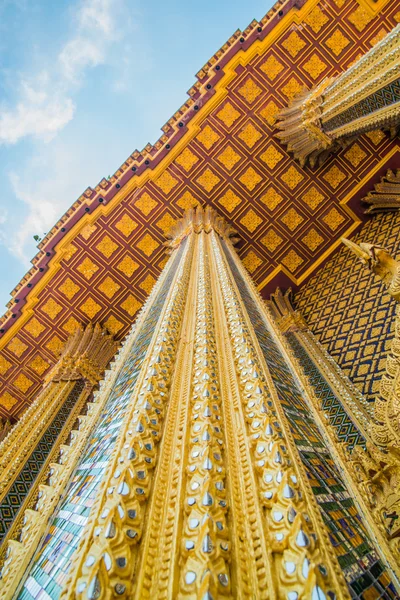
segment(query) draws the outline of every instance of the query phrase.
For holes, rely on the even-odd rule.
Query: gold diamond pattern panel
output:
[[[371,0],[349,0],[345,2],[307,0],[301,8],[292,9],[276,26],[273,36],[268,35],[241,49],[222,65],[220,83],[210,91],[210,101],[205,100],[192,120],[185,121],[182,139],[170,148],[156,168],[151,167],[120,189],[114,199],[90,213],[86,213],[55,249],[55,257],[45,278],[31,290],[26,307],[9,332],[0,339],[0,416],[17,415],[27,406],[42,385],[44,364],[53,365],[67,337],[80,323],[99,322],[109,328],[119,339],[123,338],[165,263],[165,254],[162,244],[170,226],[186,209],[199,203],[213,205],[237,230],[240,236],[239,255],[265,295],[279,283],[298,288],[332,251],[333,246],[341,235],[348,235],[357,226],[357,218],[347,203],[352,191],[383,163],[397,142],[378,132],[364,136],[316,170],[302,170],[274,137],[277,112],[298,92],[342,71],[369,49],[380,31],[389,31],[396,24],[397,0],[379,0],[379,10],[372,8]],[[14,383],[21,373],[32,383],[23,393]],[[120,169],[131,168],[135,152]],[[96,191],[106,187],[108,183],[101,182]],[[228,46],[218,56],[222,61]],[[43,363],[34,362],[39,355]]]
[[[160,198],[154,188],[154,199],[141,197],[136,203],[130,199],[120,205],[109,215],[96,220],[96,227],[89,227],[83,235],[77,235],[73,243],[74,251],[64,253],[60,263],[61,267],[49,285],[39,294],[34,316],[30,317],[21,329],[19,335],[13,338],[0,355],[0,375],[3,381],[0,406],[8,414],[14,414],[27,405],[26,399],[33,397],[40,389],[43,378],[50,366],[54,365],[66,339],[76,328],[79,323],[95,322],[99,321],[118,337],[126,333],[135,315],[142,305],[160,273],[165,256],[162,245],[164,238],[160,225],[152,221],[162,221],[161,225],[166,230],[180,215],[173,207],[166,213],[161,210]],[[152,220],[151,225],[145,221],[146,217]],[[149,266],[149,255],[153,262]]]
[[[295,296],[296,307],[300,310],[313,332],[344,371],[366,396],[371,402],[379,392],[379,381],[382,374],[390,342],[393,336],[396,303],[386,292],[383,284],[376,278],[343,245],[317,274],[310,279]],[[376,216],[364,226],[359,234],[353,240],[380,244],[390,250],[394,256],[399,257],[400,221],[400,213]]]

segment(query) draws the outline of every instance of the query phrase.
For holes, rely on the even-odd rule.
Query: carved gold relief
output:
[[[219,202],[229,213],[233,211],[242,201],[232,190],[228,190],[219,200]]]
[[[279,108],[274,101],[271,100],[260,112],[260,114],[267,122],[270,126],[274,125],[276,121],[277,116],[279,112]]]
[[[1,375],[5,375],[12,365],[10,362],[3,357],[0,357],[0,373]]]
[[[240,161],[240,157],[238,153],[233,150],[232,146],[228,145],[223,151],[222,153],[217,156],[217,160],[223,164],[229,171]]]
[[[157,247],[159,247],[159,242],[154,239],[150,234],[146,233],[144,237],[137,243],[137,248],[139,248],[147,257],[151,256]]]
[[[28,322],[26,326],[25,324],[24,330],[31,334],[34,338],[37,338],[45,329],[45,327],[40,323],[36,317],[32,317]]]
[[[309,60],[303,65],[304,70],[308,72],[312,79],[316,79],[324,72],[328,65],[322,61],[317,54],[313,54]]]
[[[178,180],[174,177],[167,171],[166,171],[156,180],[155,184],[166,194],[170,194],[168,193],[178,184]]]
[[[309,92],[299,89],[293,93],[287,94],[290,102],[289,107],[281,111],[278,116],[278,126],[281,130],[276,136],[286,145],[303,167],[309,161],[312,166],[325,160],[330,153],[346,145],[356,136],[382,127],[395,130],[400,122],[400,102],[395,102],[377,109],[373,101],[369,112],[367,107],[361,117],[356,110],[354,118],[349,117],[329,127],[328,122],[393,82],[399,76],[400,40],[400,29],[398,25],[393,31],[383,37],[368,53],[361,57],[343,73],[332,79],[326,78]],[[325,42],[337,57],[350,43],[339,28]],[[348,18],[358,30],[362,31],[373,18],[364,6],[359,6]],[[312,78],[316,78],[323,72],[325,65],[315,54],[304,66]],[[317,6],[304,20],[312,26],[318,26],[326,17]],[[353,151],[349,151],[348,158],[355,167],[362,161],[362,148],[357,153],[354,146]],[[339,182],[336,176],[327,180],[335,190]]]
[[[139,199],[135,201],[135,206],[146,216],[148,216],[153,209],[157,206],[157,202],[146,192],[144,192],[140,197]]]
[[[265,377],[263,364],[259,358],[241,308],[241,303],[235,292],[215,238],[213,245],[236,369],[245,419],[248,425],[247,435],[251,446],[252,459],[259,490],[259,501],[263,507],[268,543],[273,558],[270,564],[271,578],[267,584],[280,600],[286,599],[289,593],[295,593],[306,598],[318,593],[327,594],[329,589],[333,589],[332,576],[335,577],[333,569],[330,573],[325,567],[325,577],[317,567],[318,562],[327,559],[326,555],[322,557],[321,548],[313,536],[313,522],[309,517],[305,519],[305,494],[301,492],[302,482],[294,467],[295,461],[291,457],[291,450],[285,441],[285,436],[275,408],[268,408],[273,405],[273,398]],[[306,576],[302,578],[299,569],[305,560],[309,567]]]
[[[238,135],[239,138],[243,140],[243,141],[249,148],[253,148],[253,147],[262,136],[262,135],[258,129],[256,129],[252,123],[248,123]]]
[[[105,486],[109,493],[100,496],[91,513],[79,552],[76,556],[63,591],[62,598],[82,597],[80,590],[95,588],[105,594],[107,590],[117,597],[123,595],[127,597],[132,587],[131,577],[137,556],[137,549],[143,533],[145,512],[151,489],[153,474],[158,458],[158,447],[162,431],[162,426],[169,399],[169,391],[174,364],[174,358],[188,283],[188,266],[194,249],[190,245],[181,263],[166,307],[156,330],[136,387],[136,392],[119,431],[115,452],[107,470]],[[108,561],[102,560],[106,552]]]
[[[221,138],[209,125],[206,125],[196,139],[209,151],[213,145]]]
[[[262,219],[251,209],[240,219],[240,223],[244,225],[246,229],[252,233],[256,230],[258,226],[262,223]]]
[[[395,172],[389,169],[384,177],[382,177],[380,183],[374,185],[374,191],[371,191],[361,200],[365,203],[369,205],[365,212],[367,214],[374,214],[385,211],[394,211],[400,209],[400,169]]]
[[[246,187],[249,191],[252,191],[262,180],[261,176],[252,168],[254,167],[249,167],[239,178],[239,179]]]
[[[304,261],[304,259],[297,254],[294,250],[291,250],[283,257],[282,262],[291,272],[294,272]]]
[[[300,51],[307,45],[302,38],[298,34],[296,31],[292,31],[290,34],[282,44],[284,48],[288,51],[294,59]]]
[[[220,182],[220,178],[208,167],[202,174],[202,175],[195,180],[198,182],[208,193]]]
[[[225,126],[229,128],[240,116],[240,114],[230,102],[227,102],[223,108],[218,112],[216,116],[225,124]]]
[[[128,255],[126,255],[122,260],[122,261],[117,264],[117,269],[121,271],[122,273],[128,277],[131,277],[133,274],[139,267],[138,263],[137,263]]]
[[[203,598],[206,593],[214,597],[231,597],[230,556],[230,538],[226,516],[227,508],[227,496],[225,486],[224,445],[221,418],[221,402],[219,390],[218,370],[209,274],[205,258],[204,239],[200,237],[196,324],[194,344],[195,350],[193,359],[194,371],[190,402],[188,459],[186,468],[187,476],[184,504],[184,517],[180,553],[180,564],[181,568],[178,598]]]
[[[251,249],[246,255],[242,262],[251,274],[252,273],[262,264],[262,261]]]

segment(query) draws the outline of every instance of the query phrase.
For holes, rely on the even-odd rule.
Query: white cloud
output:
[[[106,63],[107,51],[110,44],[118,40],[120,28],[118,23],[123,0],[83,0],[79,6],[75,16],[77,27],[76,35],[65,44],[58,57],[64,78],[78,84],[87,67],[93,67]]]
[[[78,145],[66,142],[67,131],[60,138],[56,137],[74,117],[76,110],[75,95],[86,80],[88,70],[111,61],[116,62],[119,68],[121,47],[116,44],[121,41],[132,26],[129,14],[123,14],[126,0],[80,0],[72,9],[72,35],[61,46],[53,61],[43,65],[40,72],[19,75],[15,90],[15,101],[13,106],[0,106],[0,145],[11,145],[30,137],[34,139],[33,154],[25,160],[23,172],[10,169],[8,175],[16,205],[25,217],[18,221],[13,210],[5,228],[6,215],[0,212],[0,243],[8,248],[11,253],[29,267],[29,258],[34,250],[33,235],[41,236],[52,227],[82,191],[82,182],[96,181],[100,178],[94,161],[86,160],[92,152],[91,148],[92,140],[81,140]]]
[[[9,178],[14,197],[23,205],[23,217],[19,222],[16,229],[9,235],[3,226],[0,240],[14,256],[20,259],[29,269],[29,263],[35,244],[32,237],[38,234],[41,238],[54,225],[64,212],[82,192],[82,181],[92,179],[92,174],[85,160],[87,156],[89,141],[78,146],[71,146],[68,142],[59,140],[42,147],[24,166],[23,175],[15,171],[9,172]]]
[[[0,144],[14,144],[26,137],[33,137],[48,142],[72,120],[75,112],[74,93],[84,80],[86,70],[106,63],[111,45],[119,39],[116,31],[124,28],[117,28],[117,22],[121,22],[121,11],[125,0],[81,0],[75,9],[74,18],[73,36],[67,40],[59,52],[55,64],[47,64],[40,73],[32,76],[22,75],[18,83],[15,103],[12,107],[2,106],[0,117]]]
[[[9,144],[14,144],[24,137],[29,136],[39,137],[46,141],[50,141],[54,136],[61,129],[74,117],[75,106],[71,98],[66,97],[56,94],[52,96],[43,91],[35,91],[29,87],[31,97],[26,96],[20,100],[16,106],[11,110],[4,110],[0,115],[0,143]]]
[[[116,13],[119,7],[117,2],[114,0],[85,0],[82,4],[78,13],[78,20],[82,29],[90,30],[92,28],[105,35],[110,38],[114,36],[113,32],[115,23],[113,17]]]
[[[0,210],[0,225],[2,225],[6,223],[8,218],[8,212],[6,209],[2,208]]]
[[[94,67],[103,63],[104,59],[103,49],[96,44],[88,40],[76,38],[67,43],[59,55],[59,59],[64,76],[73,82],[78,83],[83,71],[87,67]]]

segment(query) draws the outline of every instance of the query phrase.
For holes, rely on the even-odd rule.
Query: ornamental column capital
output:
[[[188,209],[184,214],[182,218],[177,221],[166,236],[169,240],[163,244],[171,251],[178,247],[185,238],[192,233],[198,234],[202,231],[209,233],[214,230],[221,238],[229,239],[233,245],[238,242],[237,232],[229,223],[212,208],[207,204],[204,209],[201,205]]]
[[[284,294],[278,286],[276,290],[270,297],[270,299],[267,304],[272,313],[281,332],[284,334],[300,331],[304,331],[309,329],[307,324],[304,318],[299,311],[295,310],[292,304],[292,291],[290,287]]]
[[[104,375],[104,371],[117,350],[118,344],[107,330],[98,324],[94,325],[90,323],[84,328],[81,324],[68,339],[58,361],[46,378],[45,383],[76,380],[82,378],[86,380],[92,385],[96,385]]]
[[[309,91],[305,90],[295,97],[289,105],[278,114],[277,126],[281,131],[276,135],[303,167],[309,162],[312,167],[323,162],[333,152],[349,144],[356,137],[363,133],[380,128],[396,132],[400,124],[400,100],[398,92],[400,73],[400,23],[380,41],[343,73],[333,78],[326,78]]]

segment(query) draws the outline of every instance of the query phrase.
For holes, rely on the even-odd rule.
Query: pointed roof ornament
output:
[[[234,244],[240,239],[236,237],[237,231],[229,224],[211,206],[207,205],[204,208],[199,205],[188,209],[181,218],[170,229],[166,236],[169,240],[163,244],[172,250],[178,247],[183,240],[192,232],[198,234],[202,231],[209,233],[213,230],[223,238],[228,239]]]

